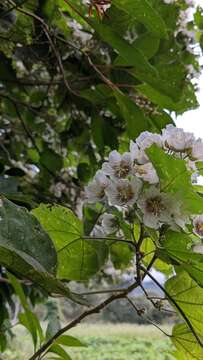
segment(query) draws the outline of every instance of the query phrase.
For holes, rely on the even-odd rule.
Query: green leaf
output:
[[[195,96],[193,87],[188,84],[182,89],[182,94],[178,101],[173,100],[173,97],[168,94],[168,96],[166,92],[161,92],[161,89],[156,88],[147,84],[136,85],[136,89],[144,95],[151,101],[156,104],[160,106],[161,108],[170,110],[180,114],[189,109],[193,109],[197,107],[198,105],[197,100]]]
[[[96,22],[96,21],[91,20],[91,24],[96,31],[104,41],[108,43],[114,48],[125,61],[125,65],[134,66],[137,78],[141,80],[145,80],[146,82],[150,82],[158,79],[158,74],[155,68],[149,63],[140,50],[135,47],[131,45],[121,37],[115,32],[114,32],[110,26]]]
[[[191,180],[191,173],[188,171],[184,160],[177,159],[167,154],[161,149],[156,146],[157,145],[153,145],[146,150],[149,158],[154,166],[156,170],[160,180],[161,190],[165,192],[169,192],[175,196],[177,201],[180,200],[184,210],[189,212],[193,214],[201,214],[203,211],[203,200],[197,193],[196,195],[195,189],[192,185]],[[173,169],[173,171],[170,170]]]
[[[177,324],[173,327],[172,336],[172,341],[178,351],[175,353],[177,360],[194,360],[194,359],[198,360],[202,360],[203,358],[203,352],[202,348],[197,342],[197,341],[191,331],[186,325],[181,323],[182,324]]]
[[[66,36],[70,35],[71,31],[69,26],[68,25],[66,18],[64,15],[60,6],[61,1],[60,0],[56,0],[53,2],[48,1],[50,0],[46,0],[43,4],[42,10],[43,14],[47,19],[48,24],[51,26],[52,26],[58,30],[60,30],[61,33]]]
[[[199,5],[196,10],[196,14],[195,12],[194,16],[195,23],[199,29],[203,30],[203,10]]]
[[[56,252],[53,243],[48,234],[44,230],[37,219],[24,208],[16,205],[11,202],[5,198],[1,198],[0,215],[0,245],[8,247],[13,251],[18,250],[25,253],[29,256],[36,260],[45,269],[49,272],[54,274],[56,270],[57,260]]]
[[[44,340],[43,333],[40,323],[36,315],[32,312],[28,303],[23,289],[22,286],[15,276],[9,273],[7,273],[9,279],[11,283],[15,290],[15,292],[18,296],[20,300],[22,306],[25,312],[20,314],[19,315],[19,322],[24,326],[25,326],[32,336],[34,346],[35,350],[37,345],[38,340],[38,336],[39,336],[39,340],[42,341]]]
[[[51,338],[60,330],[61,326],[59,312],[58,303],[52,300],[48,300],[46,304],[47,313],[46,316],[45,320],[49,321],[48,322],[46,330],[46,340],[47,340]]]
[[[117,91],[114,92],[116,93],[114,93],[118,103],[118,105],[120,108],[121,113],[126,122],[127,130],[130,139],[134,139],[135,138],[143,131],[147,130],[150,126],[150,119],[144,115],[144,113],[140,109],[130,98],[123,94]]]
[[[116,269],[124,269],[129,266],[130,263],[134,256],[134,254],[132,250],[129,246],[128,244],[120,242],[113,242],[113,240],[112,239],[113,244],[111,245],[110,246],[110,253],[111,259]]]
[[[57,251],[58,259],[58,275],[60,279],[79,280],[85,280],[97,272],[105,262],[108,254],[107,247],[104,241],[99,241],[84,239],[83,236],[83,226],[81,221],[73,214],[71,210],[61,206],[52,206],[54,207],[42,205],[33,211],[34,214],[39,220],[54,242]]]
[[[80,95],[91,102],[96,105],[100,105],[104,103],[106,103],[107,99],[108,98],[112,96],[112,91],[107,85],[103,84],[99,84],[94,87],[95,88],[90,88],[82,90],[80,93]]]
[[[97,116],[92,118],[91,130],[93,139],[97,147],[100,152],[103,152],[105,146],[109,146],[112,149],[116,149],[118,146],[118,141],[116,131],[110,123],[101,117]]]
[[[167,29],[165,24],[164,21],[156,10],[151,6],[149,1],[145,0],[113,0],[113,2],[116,6],[129,14],[129,16],[133,17],[140,22],[145,25],[146,28],[153,34],[160,38],[167,38]]]
[[[148,32],[146,32],[138,37],[133,43],[133,46],[140,50],[146,58],[146,59],[150,59],[151,58],[155,55],[159,48],[160,40],[152,34]],[[124,59],[120,56],[118,56],[114,62],[114,65],[125,65],[126,63]],[[132,64],[127,64],[130,66],[134,66],[133,62]]]
[[[83,299],[75,294],[71,293],[67,286],[58,280],[53,275],[56,270],[56,252],[52,242],[47,233],[43,229],[37,219],[25,209],[15,205],[4,198],[1,198],[0,215],[1,219],[0,224],[0,261],[1,265],[6,267],[19,276],[23,278],[27,279],[40,286],[49,293],[59,294],[75,301],[84,303]]]
[[[165,236],[165,238],[162,245],[158,251],[160,257],[164,261],[175,264],[180,266],[180,269],[184,269],[202,288],[203,286],[203,255],[196,253],[192,252],[191,247],[192,242],[191,238],[187,235],[179,232],[168,231]]]
[[[84,183],[88,183],[88,182],[90,179],[92,175],[92,170],[89,164],[84,162],[83,162],[79,163],[79,164],[77,168],[77,174],[80,181]]]
[[[53,150],[49,149],[45,149],[41,155],[40,158],[40,162],[45,168],[54,173],[58,171],[62,168],[63,164],[63,160],[61,156],[54,152]]]
[[[143,240],[141,247],[141,251],[143,254],[143,262],[146,266],[149,264],[153,257],[156,252],[156,248],[155,244],[152,240],[152,239],[148,237]],[[169,275],[173,272],[173,268],[171,265],[167,264],[163,261],[160,259],[156,259],[154,263],[153,262],[153,267],[157,270],[162,272],[167,275]]]
[[[58,338],[57,338],[56,342],[59,344],[70,347],[84,347],[87,346],[78,339],[72,336],[68,335],[62,335]]]
[[[175,276],[169,279],[165,284],[165,288],[169,294],[182,310],[190,322],[197,333],[201,336],[203,336],[203,289],[193,280],[191,278],[186,272],[182,271]],[[175,306],[172,302],[170,303]]]
[[[68,354],[60,345],[55,344],[51,346],[48,350],[48,352],[54,353],[61,356],[62,359],[67,360],[71,360],[71,358]]]

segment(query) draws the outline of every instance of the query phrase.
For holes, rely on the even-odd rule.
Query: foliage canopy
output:
[[[159,222],[156,228],[146,223],[135,203],[129,208],[121,209],[122,204],[93,201],[91,205],[84,201],[84,188],[102,165],[111,151],[127,152],[130,140],[138,139],[141,132],[149,131],[152,140],[155,133],[162,134],[162,128],[171,129],[174,117],[198,106],[196,95],[198,74],[200,70],[199,60],[203,44],[203,10],[193,6],[190,0],[92,0],[88,1],[72,0],[7,0],[0,3],[0,143],[0,262],[1,266],[0,299],[0,350],[5,350],[12,321],[13,297],[18,296],[22,309],[18,315],[19,322],[31,333],[34,346],[34,355],[30,360],[39,359],[48,351],[55,354],[55,359],[71,359],[63,346],[83,346],[80,341],[63,333],[87,316],[100,311],[111,302],[126,296],[136,287],[143,287],[144,276],[149,275],[184,321],[174,327],[171,337],[176,349],[175,358],[203,359],[203,338],[201,301],[203,282],[202,272],[203,254],[191,250],[197,240],[197,233],[192,233],[192,224],[186,221],[186,228],[176,223],[176,228],[171,228],[171,223]],[[181,210],[187,217],[203,214],[202,188],[195,185],[191,178],[194,168],[188,169],[187,159],[192,162],[197,172],[201,175],[202,159],[194,156],[200,145],[198,139],[194,146],[179,152],[168,146],[166,141],[161,145],[146,146],[143,153],[159,180],[160,191],[169,194],[181,203]],[[133,282],[126,288],[114,290],[106,300],[84,311],[77,319],[60,330],[59,326],[51,330],[50,322],[45,335],[36,314],[32,311],[39,295],[44,300],[47,296],[62,296],[86,306],[88,298],[72,292],[70,281],[89,281],[101,278],[110,260],[115,270],[125,271],[133,268]],[[116,230],[109,234],[96,233],[105,211],[116,219]],[[152,266],[170,277],[164,287],[149,273]],[[140,315],[144,315],[129,298],[133,308]],[[144,192],[148,189],[142,172]],[[100,183],[97,177],[91,189]],[[154,304],[161,311],[161,302]],[[137,167],[144,165],[138,161]]]

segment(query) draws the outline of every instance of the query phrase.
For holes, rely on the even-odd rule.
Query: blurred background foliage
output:
[[[178,114],[198,106],[195,94],[198,73],[200,69],[198,64],[203,38],[202,12],[200,8],[193,10],[182,0],[169,4],[161,0],[151,0],[146,2],[137,2],[113,0],[102,19],[92,6],[91,17],[89,15],[89,3],[84,1],[59,0],[55,1],[38,0],[16,1],[9,0],[2,3],[0,9],[0,169],[0,191],[13,201],[31,208],[40,202],[53,202],[70,205],[74,209],[81,200],[83,187],[99,167],[109,149],[126,150],[129,138],[134,139],[142,130],[159,131],[168,123],[172,123],[171,112]],[[190,11],[196,11],[194,17],[190,17]]]
[[[179,0],[175,1],[151,0],[134,1],[128,0],[114,0],[107,2],[105,9],[96,7],[94,2],[75,0],[6,0],[0,2],[0,193],[18,205],[23,205],[30,210],[40,203],[57,203],[71,208],[80,214],[84,186],[100,166],[110,149],[126,150],[130,139],[134,139],[140,132],[146,130],[159,132],[167,124],[172,123],[175,115],[197,107],[196,91],[200,72],[199,59],[202,55],[203,41],[203,12],[201,8],[193,8],[190,1]],[[7,335],[16,321],[20,304],[13,298],[14,290],[5,276],[6,270],[2,266],[0,288],[0,327],[2,333],[0,337],[0,350],[5,350]],[[28,283],[22,284],[26,297],[33,306],[47,298],[47,293]],[[90,208],[85,208],[86,226],[90,228],[98,212]],[[56,315],[52,308],[50,319],[55,318],[54,322],[57,326]]]

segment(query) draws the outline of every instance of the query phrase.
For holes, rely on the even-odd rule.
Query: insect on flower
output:
[[[89,16],[92,16],[93,12],[93,9],[95,9],[98,16],[101,20],[102,19],[104,15],[105,17],[106,8],[111,4],[111,0],[90,0],[89,9]]]

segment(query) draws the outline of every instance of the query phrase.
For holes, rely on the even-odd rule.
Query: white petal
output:
[[[158,218],[147,213],[145,213],[143,217],[143,221],[145,225],[149,227],[154,229],[158,229],[159,227],[159,220]]]
[[[194,136],[192,133],[186,132],[181,128],[177,128],[171,124],[167,125],[165,129],[163,129],[162,134],[162,136],[165,146],[170,149],[174,151],[180,152],[184,152],[192,147],[195,140]]]
[[[135,165],[134,170],[134,172],[136,176],[141,178],[145,181],[150,183],[151,184],[155,184],[159,182],[159,179],[157,175],[156,171],[151,163],[145,163],[147,164],[139,165]]]
[[[137,159],[137,158],[139,154],[139,149],[137,144],[131,140],[130,143],[130,152],[133,160]]]
[[[100,171],[97,171],[94,178],[98,184],[99,185],[104,187],[108,186],[109,181],[107,177],[106,176],[103,171],[99,170]]]
[[[197,139],[199,140],[196,140],[192,147],[192,149],[191,154],[193,159],[201,161],[203,160],[203,143],[201,139]]]
[[[102,226],[103,228],[105,233],[107,234],[111,234],[116,231],[118,227],[117,228],[116,217],[114,215],[110,214],[106,214],[108,213],[104,214],[102,221]]]
[[[119,166],[121,160],[121,156],[118,152],[118,151],[115,150],[113,151],[109,154],[109,162],[112,167],[117,166]]]
[[[110,164],[109,162],[104,162],[102,166],[102,170],[104,173],[105,174],[110,176],[114,175],[114,170]]]
[[[160,135],[158,134],[152,133],[148,131],[144,131],[146,132],[142,132],[136,140],[137,145],[143,150],[149,147],[153,144],[156,144],[161,147],[162,145],[162,139]]]

